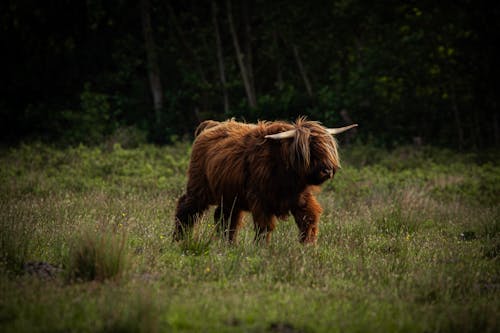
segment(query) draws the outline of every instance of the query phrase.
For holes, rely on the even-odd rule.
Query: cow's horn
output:
[[[283,132],[282,132],[275,134],[270,135],[266,135],[265,138],[270,139],[280,139],[291,138],[295,136],[296,131],[297,130],[294,129]]]
[[[350,129],[358,126],[358,124],[353,124],[348,126],[337,128],[329,128],[327,129],[328,133],[332,134],[333,135],[339,134],[346,131]]]

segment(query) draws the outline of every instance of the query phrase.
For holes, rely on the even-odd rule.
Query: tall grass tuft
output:
[[[8,209],[0,206],[1,213],[0,214],[0,267],[8,272],[16,274],[20,272],[23,264],[27,261],[33,233],[32,226],[26,219],[24,212],[20,212],[14,213],[12,209]]]
[[[123,232],[119,233],[106,230],[102,232],[85,230],[80,236],[76,238],[70,250],[67,260],[67,276],[70,281],[90,281],[94,280],[99,281],[118,279],[123,276],[126,270],[128,262],[128,255],[126,249],[126,234]]]
[[[197,224],[192,230],[186,230],[184,239],[180,243],[180,248],[183,254],[187,255],[191,255],[198,256],[208,254],[211,246],[216,236],[215,226],[207,221],[207,217],[203,216]]]

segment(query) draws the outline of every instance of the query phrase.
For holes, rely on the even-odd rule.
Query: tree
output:
[[[212,0],[211,4],[212,6],[212,22],[214,27],[214,31],[216,43],[217,57],[221,86],[223,94],[224,111],[227,115],[229,112],[229,98],[228,94],[226,74],[224,62],[222,44],[221,39],[217,17],[218,12],[218,8],[215,0]]]
[[[352,121],[362,123],[359,138],[372,138],[376,143],[389,146],[402,143],[411,143],[414,137],[420,137],[424,143],[444,145],[464,149],[493,146],[500,141],[500,118],[498,114],[499,68],[499,23],[500,7],[470,1],[450,2],[399,2],[369,3],[357,0],[334,1],[321,4],[299,0],[249,1],[212,0],[208,2],[194,1],[141,0],[137,3],[129,0],[66,0],[48,4],[44,2],[7,0],[0,3],[0,40],[9,47],[2,51],[4,65],[1,82],[0,117],[5,128],[0,133],[14,143],[28,138],[78,142],[67,133],[86,133],[90,125],[102,139],[121,126],[134,126],[150,131],[150,137],[157,139],[165,134],[182,135],[190,133],[200,120],[233,116],[252,121],[259,119],[292,119],[302,114],[330,125]],[[82,95],[88,103],[80,103]]]
[[[257,103],[255,94],[255,90],[252,86],[252,82],[253,74],[250,73],[251,69],[249,66],[249,60],[245,61],[245,56],[242,51],[240,45],[236,31],[233,16],[231,2],[232,1],[228,0],[226,2],[227,13],[229,26],[236,54],[237,61],[239,66],[241,75],[245,89],[249,105],[252,109],[257,107]]]
[[[162,123],[163,93],[160,75],[160,69],[158,61],[157,50],[153,34],[153,31],[151,21],[151,8],[149,0],[141,0],[140,4],[141,10],[141,18],[145,44],[145,48],[147,56],[147,65],[150,87],[153,98],[153,103],[154,107],[156,128],[159,129]]]

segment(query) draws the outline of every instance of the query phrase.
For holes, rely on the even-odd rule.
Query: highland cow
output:
[[[319,219],[322,209],[314,195],[322,183],[332,178],[340,166],[337,143],[332,135],[340,133],[356,126],[356,124],[340,128],[329,129],[322,126],[317,122],[300,118],[293,124],[281,121],[252,124],[242,123],[231,120],[222,122],[206,121],[198,126],[190,160],[186,193],[179,198],[176,211],[174,239],[179,241],[190,230],[207,208],[211,205],[217,205],[214,216],[218,229],[225,234],[231,242],[236,241],[237,234],[242,224],[243,212],[250,212],[253,217],[256,240],[264,239],[269,242],[271,233],[275,228],[277,218],[283,219],[292,213],[299,230],[299,240],[303,243],[313,243],[317,241]]]

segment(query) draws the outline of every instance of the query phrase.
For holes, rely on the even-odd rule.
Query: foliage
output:
[[[29,0],[23,2],[5,1],[0,6],[0,33],[9,47],[4,53],[5,69],[0,107],[2,141],[8,144],[40,140],[64,145],[99,144],[118,129],[133,126],[147,133],[149,142],[164,143],[191,133],[201,120],[235,117],[249,121],[261,120],[292,119],[305,115],[333,126],[353,121],[361,124],[358,134],[361,140],[387,147],[410,143],[415,139],[431,144],[456,148],[493,147],[499,143],[499,119],[497,115],[497,48],[491,47],[498,38],[500,6],[470,1],[409,3],[393,1],[376,4],[354,0],[323,3],[298,1],[246,1],[234,3],[230,13],[224,1],[199,2],[191,0],[177,3],[154,0],[131,1],[113,0],[106,5],[99,1],[76,1],[69,10],[64,2],[50,5]],[[228,23],[229,13],[233,16],[246,70],[255,91],[257,107],[249,106]],[[148,51],[156,53],[164,101],[160,117],[155,117],[148,74],[152,67],[147,60]],[[147,50],[142,24],[140,4],[149,4],[155,50]],[[216,18],[221,43],[220,58],[217,47],[212,5],[218,5]],[[225,109],[223,95],[225,89],[230,107]],[[221,78],[220,62],[224,65],[225,80]]]
[[[82,145],[61,150],[45,145],[22,145],[18,148],[8,149],[2,159],[11,167],[2,168],[0,172],[0,178],[2,189],[0,196],[9,196],[17,194],[48,194],[64,190],[75,192],[102,190],[120,192],[125,191],[163,190],[171,188],[179,188],[181,183],[184,179],[183,171],[187,169],[189,148],[187,144],[180,143],[175,146],[159,148],[149,145],[145,145],[138,149],[129,150],[121,148],[120,143],[110,147],[98,147],[88,148]]]
[[[117,111],[111,109],[110,97],[108,95],[94,92],[90,90],[90,85],[86,84],[83,91],[80,96],[81,104],[80,109],[74,110],[64,110],[61,115],[61,120],[62,126],[67,126],[64,131],[62,140],[70,144],[97,144],[103,141],[105,135],[110,132],[111,122],[112,118]]]

